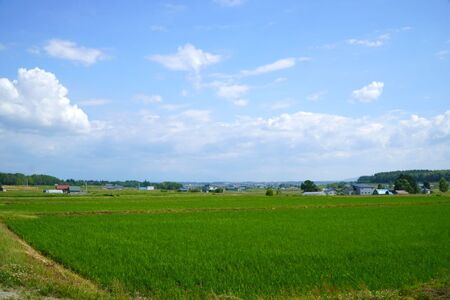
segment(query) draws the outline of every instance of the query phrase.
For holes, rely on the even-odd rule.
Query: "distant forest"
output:
[[[372,176],[362,176],[358,178],[358,183],[393,183],[397,177],[401,174],[412,176],[417,182],[437,182],[443,177],[448,181],[450,181],[450,170],[407,170],[403,171],[399,171],[383,172],[377,173]]]
[[[7,185],[28,185],[32,186],[39,185],[51,185],[63,183],[80,186],[85,184],[90,185],[102,186],[108,184],[119,185],[125,187],[139,187],[154,186],[158,189],[171,190],[176,190],[182,187],[181,183],[174,182],[170,182],[152,183],[148,181],[137,181],[135,180],[119,181],[91,180],[77,180],[71,179],[63,180],[53,176],[37,174],[30,175],[26,175],[19,173],[0,173],[0,184]]]

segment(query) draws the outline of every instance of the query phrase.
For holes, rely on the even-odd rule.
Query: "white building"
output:
[[[45,190],[44,189],[44,193],[55,194],[62,194],[64,193],[63,190],[49,189]]]
[[[322,191],[317,191],[319,192],[304,192],[303,195],[306,196],[324,196],[328,195],[326,193]]]

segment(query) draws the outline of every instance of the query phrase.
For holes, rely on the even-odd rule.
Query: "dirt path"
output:
[[[121,295],[117,297],[111,295],[92,282],[65,268],[61,265],[44,256],[33,248],[11,231],[4,224],[0,222],[0,299],[95,299],[127,299],[126,295]]]

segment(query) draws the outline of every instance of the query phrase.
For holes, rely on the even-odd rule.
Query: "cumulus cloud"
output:
[[[388,116],[352,118],[340,115],[300,111],[293,113],[285,113],[265,118],[257,117],[242,117],[226,122],[220,122],[212,118],[210,111],[190,109],[171,116],[158,116],[157,122],[144,123],[138,118],[127,118],[134,123],[117,122],[121,127],[111,132],[128,131],[128,138],[137,140],[141,143],[164,145],[168,146],[166,153],[173,151],[180,155],[194,153],[203,158],[211,155],[225,157],[232,153],[234,158],[265,157],[268,153],[277,159],[286,159],[296,163],[300,158],[317,162],[324,158],[341,160],[352,159],[362,153],[377,153],[382,162],[386,155],[391,155],[393,160],[401,158],[408,151],[415,149],[418,154],[425,145],[431,148],[447,146],[447,155],[450,150],[450,111],[428,118],[417,115],[409,116],[394,114]],[[119,142],[132,144],[136,142],[122,140]],[[144,137],[141,132],[147,133]],[[156,120],[152,114],[152,120]]]
[[[352,97],[353,99],[363,103],[369,103],[379,98],[383,92],[384,87],[384,83],[382,82],[381,82],[374,81],[366,86],[365,86],[360,89],[354,90],[352,93]]]
[[[171,70],[182,71],[193,71],[198,73],[203,67],[220,62],[223,58],[219,55],[209,53],[197,48],[191,44],[186,44],[186,45],[178,47],[177,52],[173,54],[163,55],[151,55],[146,58],[150,60],[161,64],[165,67]]]
[[[70,100],[67,96],[68,91],[58,80],[54,74],[45,71],[38,68],[26,70],[22,68],[18,70],[18,76],[16,80],[10,80],[6,78],[0,78],[0,126],[4,126],[12,129],[23,129],[33,131],[48,130],[53,131],[87,132],[90,128],[90,123],[85,112],[75,105],[71,104]]]
[[[81,63],[85,65],[92,65],[98,61],[107,58],[104,52],[98,49],[90,48],[79,46],[74,42],[66,40],[54,39],[48,41],[44,48],[45,52],[52,57],[69,60]]]
[[[288,58],[280,59],[272,63],[265,65],[260,66],[252,70],[245,70],[241,71],[241,75],[244,76],[250,76],[259,75],[272,72],[281,70],[291,68],[295,66],[297,62],[309,61],[311,59],[307,57],[294,58],[290,57],[292,58]]]
[[[369,47],[374,48],[383,46],[390,38],[390,35],[391,34],[388,33],[380,35],[374,39],[355,39],[357,38],[348,39],[347,42],[350,45],[357,45]]]
[[[222,6],[229,7],[235,7],[241,5],[246,1],[244,0],[214,0],[215,3],[217,3]]]

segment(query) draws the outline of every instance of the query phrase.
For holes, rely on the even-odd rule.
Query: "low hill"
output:
[[[397,171],[383,172],[377,173],[372,176],[362,176],[358,179],[357,183],[390,183],[394,182],[397,177],[401,174],[406,174],[412,176],[416,181],[421,182],[438,182],[442,176],[448,181],[450,181],[450,170],[404,170],[402,171]]]

